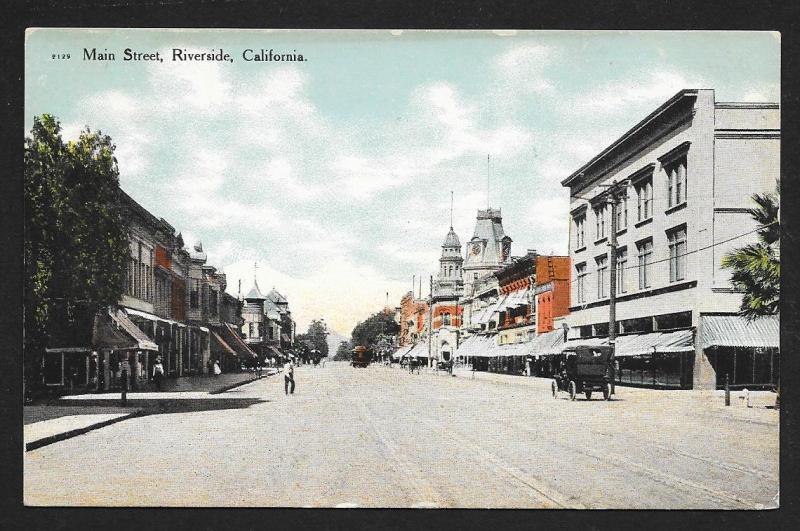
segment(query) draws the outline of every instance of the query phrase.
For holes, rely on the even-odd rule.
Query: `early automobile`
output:
[[[559,391],[568,392],[571,400],[575,400],[577,394],[583,393],[587,400],[591,399],[593,391],[601,391],[605,400],[610,400],[613,390],[613,384],[615,376],[614,353],[613,348],[609,346],[591,346],[577,345],[563,350],[559,371],[551,384],[553,398],[557,397]]]

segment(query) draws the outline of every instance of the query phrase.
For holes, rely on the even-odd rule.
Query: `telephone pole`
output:
[[[430,291],[428,301],[429,308],[428,317],[428,354],[429,366],[431,366],[433,361],[431,356],[432,344],[431,342],[432,338],[432,310],[433,300],[432,295],[433,281],[433,277],[434,276],[430,275]]]
[[[609,344],[612,349],[612,353],[616,354],[615,346],[616,340],[616,301],[617,279],[617,225],[618,205],[621,199],[626,198],[626,191],[627,179],[619,182],[614,180],[611,185],[607,185],[606,198],[611,207],[611,218],[609,242],[610,251],[609,268],[610,275],[609,282]],[[615,386],[612,382],[612,394]],[[613,378],[616,379],[616,373]]]

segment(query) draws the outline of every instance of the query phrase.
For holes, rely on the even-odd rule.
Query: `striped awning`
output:
[[[693,330],[680,330],[682,331],[664,332],[656,332],[652,333],[620,336],[616,340],[615,357],[635,356],[655,353],[669,353],[690,352],[694,351]]]
[[[564,334],[563,330],[554,330],[539,335],[526,344],[526,355],[536,356],[551,355],[560,353],[564,343]]]
[[[220,336],[225,340],[227,344],[235,350],[238,356],[244,359],[254,359],[258,358],[257,354],[251,349],[249,347],[239,335],[238,331],[230,323],[223,323],[223,325],[220,329]]]
[[[750,321],[743,317],[736,315],[701,315],[700,340],[703,349],[713,347],[779,348],[780,342],[780,335],[779,316],[765,316]]]

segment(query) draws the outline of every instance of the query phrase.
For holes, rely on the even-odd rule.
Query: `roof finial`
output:
[[[256,282],[257,278],[257,261],[255,261],[254,264],[254,282]]]
[[[450,228],[452,231],[453,227],[453,192],[451,189],[451,196],[450,215]]]
[[[487,154],[487,191],[486,189],[487,195],[487,209],[491,208],[490,207],[490,156],[491,155]]]

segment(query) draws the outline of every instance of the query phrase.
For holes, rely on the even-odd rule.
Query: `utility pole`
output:
[[[615,346],[616,340],[616,301],[617,279],[617,222],[618,204],[620,199],[625,197],[625,187],[627,183],[626,179],[620,182],[614,180],[607,190],[607,200],[611,206],[611,218],[609,242],[610,251],[609,268],[610,277],[609,282],[609,344],[612,349],[612,353],[616,354]],[[612,393],[615,388],[612,382]],[[615,373],[613,380],[617,379]]]
[[[429,308],[428,325],[428,354],[429,366],[431,366],[433,362],[431,355],[432,345],[432,308],[433,302],[432,293],[433,281],[433,277],[434,276],[430,275],[430,291],[428,301]]]

